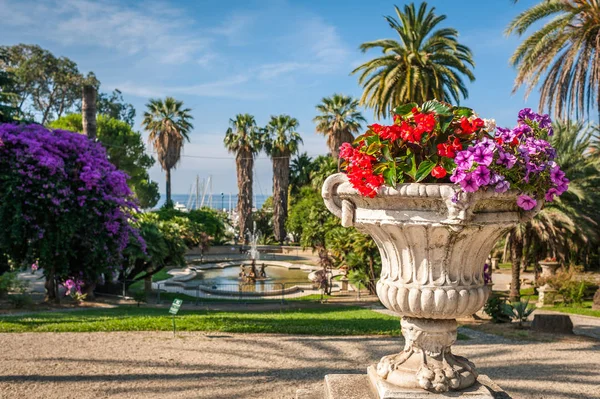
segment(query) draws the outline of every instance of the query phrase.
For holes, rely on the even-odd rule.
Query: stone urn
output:
[[[548,283],[546,283],[538,289],[538,302],[536,303],[536,307],[541,307],[554,304],[555,296],[556,298],[557,291],[551,287]],[[561,266],[559,262],[553,261],[540,261],[539,264],[542,270],[539,278],[550,278],[555,276],[557,269]]]
[[[561,266],[559,262],[553,261],[540,261],[539,264],[542,270],[541,273],[540,277],[543,278],[547,278],[551,277],[555,275],[558,268]]]
[[[382,269],[376,292],[384,306],[402,317],[402,332],[405,339],[405,346],[403,352],[382,357],[376,368],[376,373],[370,372],[371,381],[375,386],[383,380],[384,384],[410,389],[421,388],[437,392],[466,389],[475,383],[478,375],[475,366],[467,359],[453,354],[451,348],[457,337],[457,318],[472,315],[484,306],[491,290],[484,282],[483,270],[485,262],[495,242],[513,226],[534,216],[542,205],[526,213],[516,205],[517,192],[497,193],[493,191],[463,193],[455,184],[399,184],[396,189],[381,186],[375,198],[362,197],[350,184],[345,174],[339,173],[331,176],[323,184],[322,193],[327,208],[340,219],[344,227],[353,226],[372,237],[379,248],[382,260]]]

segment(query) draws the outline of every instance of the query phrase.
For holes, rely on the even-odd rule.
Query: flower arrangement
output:
[[[524,210],[534,209],[540,200],[550,201],[568,189],[568,180],[555,162],[556,152],[544,138],[553,134],[551,121],[548,115],[539,115],[527,107],[519,112],[517,125],[513,129],[497,128],[494,120],[480,119],[471,108],[454,106],[436,101],[429,101],[419,106],[413,102],[394,109],[393,124],[389,126],[374,124],[351,144],[345,142],[340,148],[340,157],[350,182],[362,195],[373,198],[382,185],[393,187],[400,183],[420,182],[427,183],[453,183],[459,185],[462,191],[467,193],[482,190],[493,190],[500,193],[513,189],[518,191],[517,204]]]

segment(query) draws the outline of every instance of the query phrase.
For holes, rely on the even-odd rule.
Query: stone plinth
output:
[[[542,307],[548,305],[553,305],[557,292],[557,291],[553,289],[547,284],[539,288],[538,293],[538,300],[535,307]]]
[[[533,321],[531,326],[534,331],[553,333],[568,334],[573,334],[573,324],[569,315],[564,315],[536,314]]]
[[[331,374],[326,376],[323,386],[313,389],[299,389],[296,394],[296,399],[402,399],[442,399],[453,398],[476,399],[511,399],[511,397],[485,375],[480,375],[476,384],[461,392],[434,393],[421,389],[397,388],[383,381],[382,388],[384,396],[377,392],[377,388],[371,383],[371,379],[368,374]],[[373,367],[369,367],[369,373],[376,375]]]

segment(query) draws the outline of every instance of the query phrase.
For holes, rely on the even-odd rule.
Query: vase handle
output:
[[[336,174],[329,176],[325,181],[322,188],[322,196],[327,209],[340,219],[343,227],[350,227],[354,225],[354,213],[355,207],[353,203],[347,200],[340,198],[337,192],[337,190],[340,184],[348,182],[346,175],[342,173],[336,173]]]

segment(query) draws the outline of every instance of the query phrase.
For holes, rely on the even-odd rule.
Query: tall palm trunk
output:
[[[287,155],[277,157],[273,157],[273,193],[274,213],[273,217],[274,223],[274,231],[275,239],[282,245],[286,237],[285,224],[287,218],[288,202],[289,170],[289,155]]]
[[[246,150],[240,150],[236,156],[237,175],[238,185],[238,204],[237,208],[238,214],[238,222],[240,237],[244,243],[247,243],[246,231],[252,229],[252,210],[253,188],[253,157],[252,153]]]
[[[91,139],[95,140],[97,134],[96,111],[96,91],[95,87],[88,85],[84,85],[82,92],[82,117],[83,133]]]
[[[523,243],[522,238],[519,233],[514,232],[511,235],[511,249],[512,271],[511,288],[509,298],[511,302],[520,301],[520,273],[521,261],[523,253]]]
[[[166,205],[167,207],[171,207],[173,205],[171,195],[171,169],[167,167],[166,172]]]

